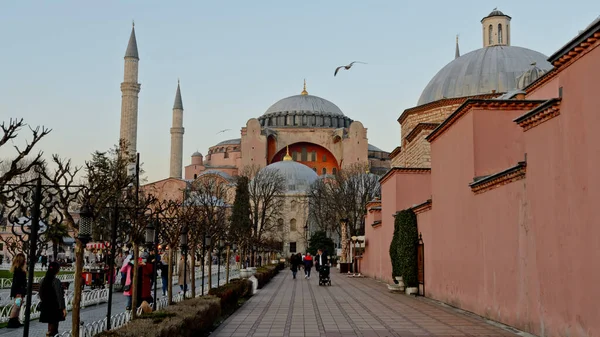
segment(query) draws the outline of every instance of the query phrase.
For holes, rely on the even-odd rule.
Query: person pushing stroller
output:
[[[319,274],[319,285],[331,285],[330,274],[330,268],[328,258],[326,253],[324,253],[322,249],[318,249],[317,255],[315,257],[315,263],[316,269]]]

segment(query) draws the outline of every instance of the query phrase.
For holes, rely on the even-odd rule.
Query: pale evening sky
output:
[[[222,140],[240,137],[240,130],[249,118],[258,117],[272,104],[282,98],[300,93],[305,77],[308,93],[333,101],[350,118],[361,121],[368,129],[369,142],[387,151],[393,150],[400,142],[398,118],[402,111],[415,105],[422,90],[438,70],[454,58],[455,34],[460,34],[460,49],[462,54],[482,47],[480,20],[496,7],[511,17],[511,45],[526,47],[550,55],[572,38],[600,14],[600,2],[591,0],[549,1],[384,1],[151,1],[0,1],[1,52],[0,57],[0,122],[22,116],[31,126],[44,125],[54,130],[38,146],[47,156],[57,153],[82,165],[94,150],[106,150],[118,142],[121,98],[120,84],[123,80],[123,58],[131,29],[131,21],[135,20],[140,62],[139,80],[141,84],[138,124],[138,147],[149,182],[168,177],[172,108],[177,82],[180,77],[184,109],[184,166],[190,163],[190,155],[197,150],[205,154],[210,146]],[[335,67],[354,60],[368,62],[332,77]],[[6,147],[0,149],[0,159],[14,156],[13,149]],[[28,134],[24,131],[16,143],[22,144]],[[233,130],[216,135],[222,128]]]

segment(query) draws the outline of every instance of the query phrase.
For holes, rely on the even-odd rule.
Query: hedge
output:
[[[169,306],[160,311],[142,315],[137,319],[116,330],[105,331],[95,336],[98,337],[135,337],[139,336],[154,337],[181,337],[201,336],[208,333],[212,330],[214,324],[221,315],[220,299],[212,296],[206,296],[183,301]]]
[[[398,223],[398,243],[396,252],[398,261],[398,266],[400,274],[403,278],[403,280],[407,287],[418,287],[418,233],[416,216],[412,209],[408,209],[397,213],[395,220],[395,227]]]
[[[229,314],[237,309],[239,299],[249,296],[251,293],[252,283],[246,279],[232,279],[229,283],[221,286],[217,288],[213,288],[209,290],[208,294],[215,296],[220,298],[221,312],[224,314]]]
[[[278,265],[274,266],[269,266],[261,267],[257,268],[257,270],[254,276],[257,278],[258,282],[258,289],[262,289],[264,285],[266,285],[279,271],[281,267],[279,263]]]

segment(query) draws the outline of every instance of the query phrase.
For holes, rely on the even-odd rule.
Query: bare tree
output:
[[[267,167],[262,169],[257,166],[248,166],[242,175],[249,177],[249,191],[251,208],[252,230],[250,234],[252,238],[253,244],[261,244],[262,240],[272,236],[276,236],[279,228],[277,220],[281,217],[285,202],[284,196],[286,191],[285,179],[277,169]]]
[[[37,166],[41,165],[43,162],[42,156],[43,152],[38,152],[33,159],[27,158],[31,153],[38,142],[52,130],[39,126],[35,128],[29,127],[32,133],[31,140],[26,142],[25,147],[13,146],[18,154],[13,159],[3,160],[0,163],[4,167],[0,173],[0,188],[11,181],[16,177],[30,171]],[[3,133],[0,139],[0,149],[10,141],[15,140],[23,127],[28,126],[21,117],[21,119],[10,119],[8,123],[4,122],[0,125]]]
[[[345,262],[345,257],[348,253],[347,240],[349,236],[364,234],[364,217],[366,213],[366,203],[381,194],[378,176],[368,173],[368,167],[357,164],[340,170],[336,175],[316,181],[311,187],[309,194],[309,213],[312,221],[316,222],[320,229],[330,233],[335,233],[339,235],[342,248],[342,262]],[[347,228],[343,228],[344,224],[339,223],[341,219],[347,219]]]

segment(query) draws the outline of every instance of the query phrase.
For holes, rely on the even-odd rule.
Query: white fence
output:
[[[0,289],[8,289],[12,287],[12,279],[4,278],[0,278]],[[59,274],[61,275],[57,275],[57,280],[58,279],[63,282],[73,282],[74,280],[74,274]],[[38,276],[40,277],[34,277],[34,283],[39,283],[43,280],[43,276]]]
[[[106,318],[100,320],[82,325],[80,329],[80,337],[92,337],[101,332],[106,330],[107,325]],[[131,311],[127,311],[111,316],[111,329],[116,329],[125,325],[131,320]],[[163,309],[169,305],[167,296],[156,300],[157,310]],[[184,294],[177,294],[173,296],[173,302],[176,303],[183,301],[187,297],[189,298],[188,293],[191,291],[189,290]],[[239,277],[239,270],[232,266],[230,269],[230,278],[235,278]],[[72,337],[71,331],[66,331],[54,336],[55,337]],[[213,275],[217,274],[217,266],[212,266],[211,272]],[[226,281],[225,277],[220,279],[219,285],[224,285]],[[208,294],[209,288],[205,287],[204,295]],[[221,265],[221,272],[223,273],[227,270]],[[196,293],[196,297],[202,296],[201,291]],[[197,278],[201,278],[201,272],[196,273]],[[156,286],[161,286],[161,280],[159,279]],[[174,276],[173,283],[175,284],[177,280]],[[141,314],[141,309],[138,309],[138,315]]]

